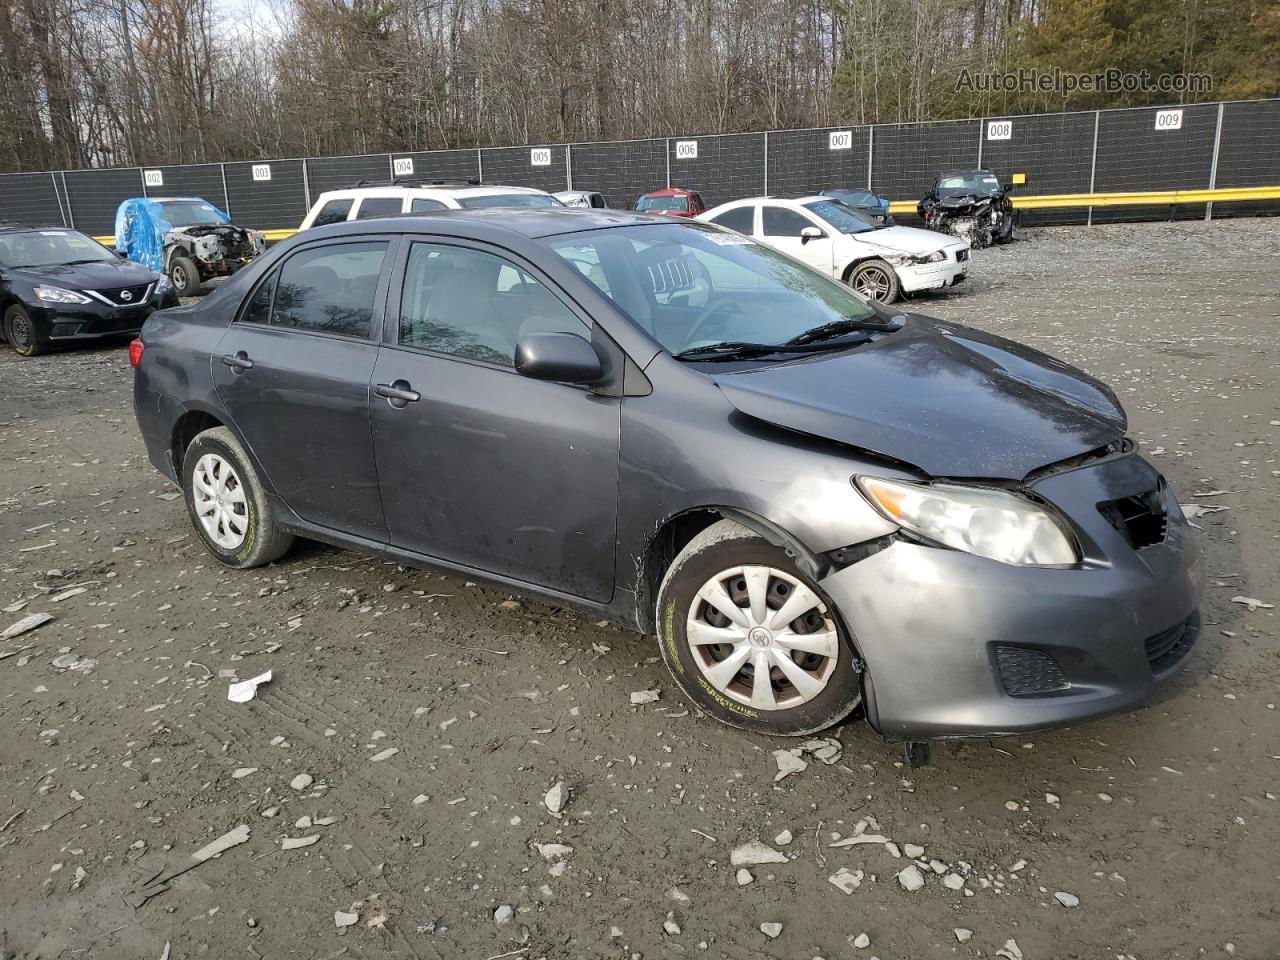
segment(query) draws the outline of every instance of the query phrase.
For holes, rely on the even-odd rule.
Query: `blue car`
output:
[[[891,226],[894,222],[889,213],[889,200],[866,189],[853,188],[851,189],[827,189],[820,191],[819,195],[839,200],[881,224]]]

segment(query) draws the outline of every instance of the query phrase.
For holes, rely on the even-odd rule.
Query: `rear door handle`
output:
[[[253,362],[244,351],[240,351],[233,355],[223,355],[220,360],[224,365],[228,366],[238,371],[242,371],[250,369],[254,366]]]
[[[411,402],[418,402],[421,398],[417,391],[412,390],[410,384],[406,381],[401,379],[395,381],[391,384],[377,384],[374,389],[375,394],[387,399],[392,407],[401,408]]]

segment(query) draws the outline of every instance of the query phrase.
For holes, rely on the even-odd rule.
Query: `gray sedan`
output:
[[[678,686],[710,717],[759,733],[805,735],[861,709],[875,730],[893,740],[987,736],[1059,726],[1138,705],[1185,661],[1199,633],[1201,554],[1170,487],[1126,436],[1126,418],[1111,390],[1068,365],[998,336],[867,303],[842,284],[746,237],[713,226],[608,211],[544,209],[454,212],[343,223],[311,230],[277,246],[197,305],[155,313],[135,345],[137,419],[153,464],[182,488],[194,529],[220,563],[242,569],[280,560],[299,536],[452,572],[653,634]]]

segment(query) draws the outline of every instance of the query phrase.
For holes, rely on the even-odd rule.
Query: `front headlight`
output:
[[[943,250],[939,250],[927,256],[920,256],[916,258],[916,262],[922,264],[940,262],[947,260],[946,252]]]
[[[35,296],[42,301],[52,303],[75,304],[86,304],[91,302],[89,298],[78,292],[55,286],[35,286],[34,291]]]
[[[888,519],[906,529],[943,545],[1009,564],[1065,565],[1078,563],[1080,556],[1073,540],[1057,517],[1046,508],[1007,491],[950,485],[901,482],[871,477],[856,477],[856,484],[865,497]]]

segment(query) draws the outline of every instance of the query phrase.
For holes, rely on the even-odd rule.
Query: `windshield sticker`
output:
[[[753,245],[753,241],[749,238],[740,234],[732,233],[710,233],[707,238],[712,242],[721,245]]]

